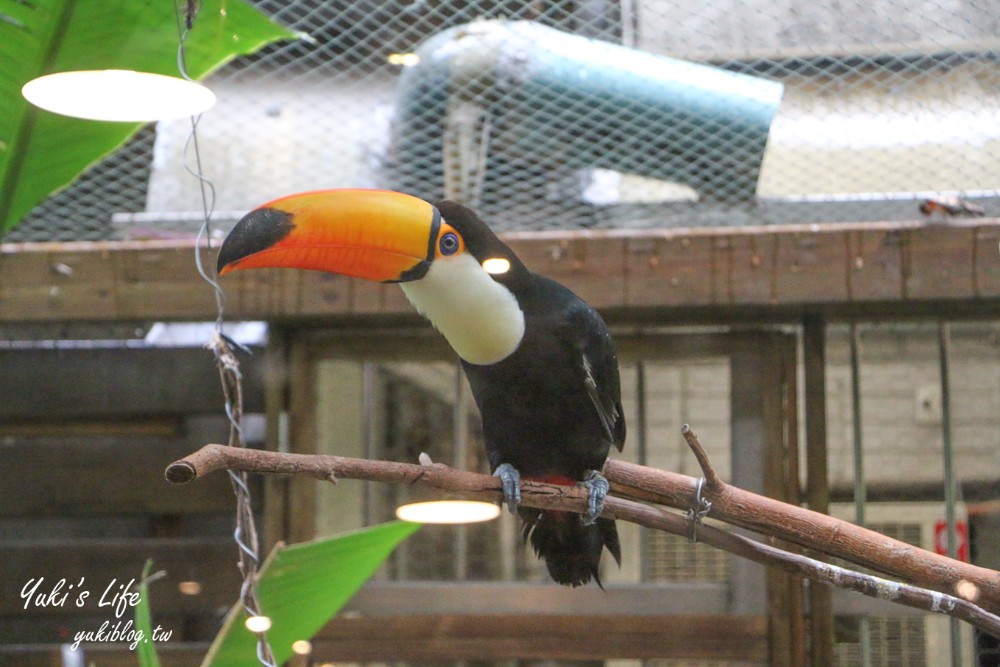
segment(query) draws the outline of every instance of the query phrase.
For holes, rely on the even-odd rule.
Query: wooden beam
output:
[[[564,282],[596,307],[606,309],[793,308],[877,304],[883,307],[911,302],[953,302],[1000,305],[1000,219],[976,219],[932,225],[922,221],[740,227],[515,233],[503,236],[533,270]],[[0,244],[0,322],[215,319],[213,294],[195,272],[192,243],[173,241]],[[265,270],[238,272],[221,280],[227,294],[227,315],[234,319],[290,320],[351,315],[408,315],[414,313],[395,285],[372,284],[317,272]],[[202,250],[204,261],[211,266],[214,251]]]
[[[237,547],[230,538],[193,539],[189,538],[159,539],[28,540],[0,544],[0,563],[4,564],[5,582],[0,594],[0,628],[9,620],[48,616],[99,615],[106,618],[114,618],[112,607],[100,607],[102,595],[109,585],[127,584],[132,578],[139,579],[145,561],[152,557],[155,571],[164,570],[167,576],[149,586],[154,614],[203,613],[206,609],[229,608],[239,597],[240,578],[236,567]],[[36,604],[20,595],[41,578],[37,593],[49,593],[60,580],[66,580],[62,590],[69,594],[65,603]],[[202,586],[198,595],[184,595],[177,589],[180,581],[198,581]],[[90,593],[79,608],[74,602],[83,589]],[[12,573],[22,580],[10,581]]]
[[[745,489],[750,489],[773,498],[790,501],[785,468],[788,464],[786,434],[790,429],[789,416],[791,412],[783,400],[788,393],[784,371],[789,345],[783,345],[782,334],[758,334],[753,337],[758,345],[735,354],[730,358],[730,394],[732,461],[732,484]],[[731,556],[732,588],[732,611],[739,614],[766,613],[770,620],[769,629],[770,665],[777,667],[804,664],[798,655],[800,644],[794,626],[798,605],[799,586],[798,579],[789,574]]]
[[[158,424],[165,415],[219,414],[225,406],[212,353],[201,348],[84,348],[58,349],[32,348],[28,349],[0,349],[0,419],[5,425],[105,418],[118,422],[139,417],[150,417]],[[263,412],[264,367],[254,357],[241,365],[244,380],[245,412]]]
[[[53,517],[168,515],[231,513],[234,504],[232,488],[227,479],[207,480],[205,485],[181,489],[165,481],[162,471],[172,461],[199,447],[189,439],[135,438],[126,436],[104,437],[75,437],[69,436],[24,439],[8,436],[0,450],[0,488],[23,491],[6,493],[0,505],[0,518],[23,517]],[[255,489],[259,489],[262,481],[258,478],[250,480]]]
[[[62,644],[13,644],[0,647],[0,667],[63,667]],[[173,639],[156,644],[160,667],[188,667],[199,664],[209,648],[209,643],[180,642]],[[104,667],[135,667],[137,662],[136,652],[123,643],[101,644],[82,644],[83,664],[92,664]]]
[[[366,583],[343,609],[345,615],[368,617],[379,616],[436,615],[470,615],[561,614],[580,609],[599,609],[604,616],[709,616],[727,614],[730,594],[727,585],[719,583],[687,582],[683,583],[646,582],[614,585],[604,590],[594,587],[570,588],[553,584],[516,581],[465,581],[461,582],[401,581],[372,581]]]
[[[418,661],[477,660],[487,656],[492,660],[519,659],[567,659],[584,660],[673,658],[677,659],[761,662],[767,660],[767,618],[762,616],[638,616],[513,614],[476,616],[464,615],[338,618],[323,628],[313,640],[314,655],[318,661],[354,662],[407,660]]]
[[[180,416],[173,417],[160,417],[113,419],[90,419],[80,418],[51,421],[40,421],[36,418],[27,421],[0,423],[0,437],[11,439],[36,438],[126,437],[132,439],[143,438],[165,438],[178,437],[183,433],[184,423]]]
[[[822,316],[810,315],[803,320],[803,359],[805,412],[806,457],[807,470],[806,479],[806,497],[810,509],[825,514],[829,512],[829,496],[826,403],[826,326]],[[809,599],[810,663],[813,667],[824,667],[833,663],[834,625],[831,588],[824,586],[810,586],[808,591]],[[816,559],[819,554],[808,554]]]

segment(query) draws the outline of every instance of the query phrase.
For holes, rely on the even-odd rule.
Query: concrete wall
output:
[[[960,50],[987,42],[995,43],[1000,27],[1000,5],[999,1],[950,0],[943,2],[932,0],[880,0],[821,3],[805,3],[800,0],[776,0],[765,2],[750,0],[637,0],[637,46],[662,54],[693,58],[788,54],[813,55],[843,55],[868,52],[878,49],[925,52],[950,48]]]
[[[389,140],[389,128],[395,83],[371,76],[359,82],[345,81],[344,76],[325,84],[290,81],[239,85],[221,80],[208,82],[218,97],[217,106],[203,116],[198,126],[200,152],[205,174],[215,186],[215,209],[220,212],[242,212],[280,196],[306,190],[340,187],[375,187],[383,184],[377,174]],[[184,148],[190,133],[190,120],[159,122],[146,206],[148,212],[190,211],[200,200],[199,182],[185,170]],[[189,150],[186,165],[194,166],[194,152]]]
[[[883,327],[861,330],[860,356],[861,368],[862,420],[866,478],[870,483],[904,485],[938,482],[943,479],[943,461],[936,327]],[[956,475],[962,481],[991,481],[1000,478],[1000,345],[996,326],[985,324],[953,327],[950,363],[952,430]],[[827,371],[829,464],[831,484],[848,488],[853,482],[853,437],[848,338],[845,331],[833,331],[828,342],[829,367]]]

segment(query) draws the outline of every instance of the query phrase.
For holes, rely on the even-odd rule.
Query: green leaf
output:
[[[70,184],[80,173],[127,141],[142,124],[79,120],[39,110],[28,103],[20,93],[23,84],[40,75],[61,71],[95,69],[130,69],[177,76],[178,20],[173,0],[0,0],[0,141],[0,234],[12,227],[36,205],[52,193]],[[186,68],[190,76],[199,80],[238,55],[253,53],[270,42],[297,37],[241,0],[204,0],[185,45]]]
[[[338,612],[373,574],[401,541],[420,528],[420,524],[395,521],[325,539],[274,549],[259,576],[258,595],[262,613],[273,621],[267,636],[277,664],[283,664],[292,654],[292,642],[309,639]],[[256,662],[256,636],[246,629],[243,623],[247,616],[240,602],[229,613],[222,628],[203,662],[202,667],[243,667]]]
[[[152,623],[148,591],[149,577],[153,562],[150,558],[146,562],[142,572],[139,590],[139,601],[135,609],[136,620],[135,624],[138,631],[142,633],[143,640],[137,644],[136,649],[140,667],[159,667],[160,664],[154,642],[152,640]]]

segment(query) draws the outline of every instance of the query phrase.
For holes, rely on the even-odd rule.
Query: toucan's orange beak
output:
[[[346,189],[309,192],[278,199],[250,212],[239,221],[224,240],[218,256],[219,275],[238,269],[272,267],[281,267],[318,270],[381,282],[405,282],[423,277],[434,258],[442,224],[439,212],[434,206],[416,197],[392,191]]]

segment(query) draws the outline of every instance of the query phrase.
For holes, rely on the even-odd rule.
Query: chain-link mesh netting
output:
[[[994,215],[1000,210],[1000,0],[804,2],[745,0],[482,0],[450,2],[435,0],[258,0],[259,8],[306,36],[230,64],[208,81],[221,100],[199,125],[203,166],[217,188],[219,217],[239,213],[272,197],[314,187],[396,187],[431,200],[446,195],[479,206],[497,228],[726,225],[919,218],[918,205],[925,197],[960,196]],[[201,204],[197,181],[183,169],[183,149],[191,124],[184,119],[151,128],[75,185],[38,208],[7,240],[104,238],[166,234],[192,228]]]

